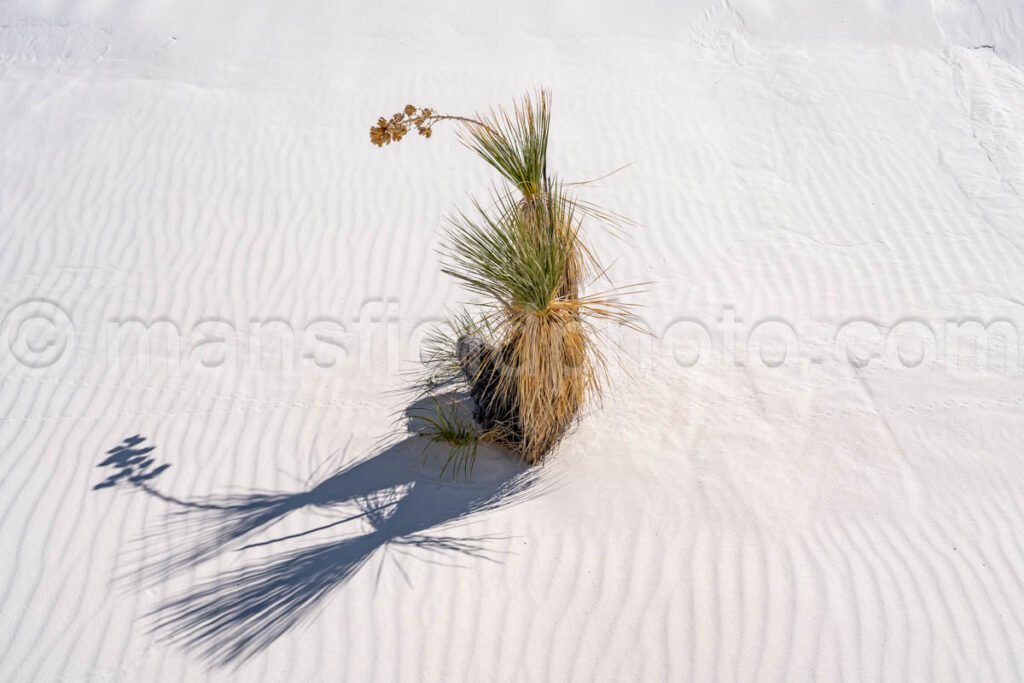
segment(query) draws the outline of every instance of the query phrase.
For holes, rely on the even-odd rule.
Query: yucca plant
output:
[[[509,111],[500,109],[479,117],[451,116],[410,105],[389,119],[381,118],[370,131],[371,141],[380,146],[401,140],[413,128],[429,139],[434,124],[451,119],[462,126],[462,142],[501,174],[506,184],[494,190],[491,205],[474,204],[473,210],[450,218],[443,252],[445,273],[457,279],[466,289],[483,297],[485,303],[461,313],[427,343],[428,380],[420,386],[427,393],[463,382],[476,404],[474,415],[480,438],[506,445],[532,464],[541,460],[559,441],[588,400],[600,394],[605,361],[595,342],[595,322],[603,319],[629,324],[627,308],[615,300],[612,293],[581,295],[584,284],[603,272],[581,235],[585,217],[607,221],[615,216],[572,198],[566,186],[547,173],[547,150],[550,126],[550,96],[541,90],[536,97],[526,96]]]

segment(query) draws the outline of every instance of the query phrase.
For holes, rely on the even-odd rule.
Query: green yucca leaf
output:
[[[420,396],[426,396],[462,383],[464,379],[457,353],[457,342],[459,338],[483,334],[486,320],[476,320],[468,310],[462,309],[440,324],[429,330],[423,339],[420,352],[420,360],[424,369],[415,382],[413,386]]]
[[[463,129],[463,142],[509,181],[529,200],[546,187],[546,158],[550,124],[549,94],[545,89],[537,92],[536,101],[528,94],[515,105],[511,113],[506,110],[492,111],[481,119],[482,124],[466,123]]]
[[[572,258],[572,250],[566,241],[576,241],[578,228],[571,199],[556,185],[552,192],[542,193],[531,200],[521,200],[509,189],[495,191],[495,207],[487,209],[476,203],[473,215],[462,213],[450,220],[447,243],[443,250],[446,262],[442,271],[460,280],[469,290],[498,301],[502,306],[523,308],[543,313],[562,292],[568,258]]]

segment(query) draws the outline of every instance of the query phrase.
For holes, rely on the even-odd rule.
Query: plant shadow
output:
[[[239,664],[253,657],[308,617],[327,595],[353,577],[377,551],[389,546],[494,559],[487,545],[497,538],[444,535],[445,530],[480,513],[501,508],[538,493],[538,470],[513,461],[506,453],[481,447],[471,481],[443,480],[423,464],[425,440],[415,434],[384,447],[369,457],[344,467],[305,490],[290,493],[258,492],[185,500],[166,495],[154,487],[153,477],[131,480],[132,475],[121,475],[119,479],[172,505],[172,511],[158,535],[173,533],[173,549],[135,569],[132,575],[142,585],[163,580],[229,550],[249,551],[287,542],[288,549],[224,573],[156,606],[148,615],[155,632],[215,665]],[[304,531],[257,542],[244,542],[251,536],[306,507],[334,513],[338,518]],[[329,531],[345,531],[349,522],[358,525],[358,531],[331,540],[295,547],[303,538]],[[418,403],[405,412],[410,417],[423,408]],[[140,435],[130,446],[138,451]]]

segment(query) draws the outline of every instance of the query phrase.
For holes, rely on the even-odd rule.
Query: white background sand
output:
[[[0,4],[0,614],[0,680],[32,680],[1020,680],[1024,675],[1024,385],[1017,334],[1024,317],[1024,10],[1013,0],[638,3],[530,2],[491,8],[446,3],[14,1]],[[152,562],[196,545],[217,514],[168,515],[181,507],[126,485],[95,491],[106,450],[139,433],[170,468],[153,483],[163,494],[193,500],[212,495],[310,491],[340,466],[373,456],[403,404],[401,372],[414,367],[416,330],[462,298],[435,255],[443,215],[495,180],[446,130],[379,151],[367,142],[369,124],[409,102],[461,113],[482,109],[543,84],[555,92],[550,166],[568,180],[584,180],[633,162],[586,195],[640,223],[626,243],[598,231],[592,235],[617,284],[649,280],[639,315],[654,337],[626,336],[611,390],[541,471],[534,493],[437,529],[468,492],[487,489],[512,471],[499,455],[484,453],[472,486],[437,485],[437,460],[419,470],[411,447],[375,473],[409,497],[401,530],[481,541],[487,557],[412,544],[418,533],[396,536],[343,578],[330,571],[372,525],[364,518],[256,547],[351,516],[359,502],[327,495],[214,547],[224,551],[168,577]],[[171,642],[148,614],[165,602],[264,565],[287,572],[320,543],[332,550],[322,594],[300,578],[277,586],[310,599],[298,622],[227,667]],[[230,611],[232,596],[215,592],[205,640],[231,648],[268,621]],[[158,321],[181,335],[178,351],[135,348],[131,320]],[[293,330],[298,359],[289,366],[276,357],[267,330]],[[710,333],[695,365],[692,342],[701,325]],[[971,321],[991,354],[974,354]],[[157,568],[150,582],[130,573],[141,564]],[[782,366],[777,343],[792,342]]]

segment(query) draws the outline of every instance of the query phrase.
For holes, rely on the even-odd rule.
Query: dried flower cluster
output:
[[[434,111],[428,108],[418,108],[410,104],[404,107],[403,111],[395,114],[389,119],[383,117],[379,118],[376,126],[370,128],[370,141],[379,147],[400,141],[414,126],[418,133],[426,138],[430,138],[432,134],[432,125],[438,118]]]

